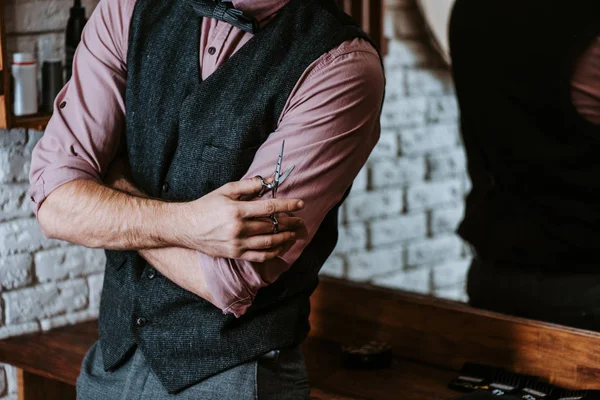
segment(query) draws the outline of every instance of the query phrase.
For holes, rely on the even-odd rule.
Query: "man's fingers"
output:
[[[237,199],[243,196],[247,197],[249,196],[253,197],[259,194],[263,187],[261,181],[256,177],[252,177],[254,178],[244,179],[239,181],[231,182],[227,184],[222,187],[224,194],[233,199]],[[264,178],[266,183],[270,183],[271,179]]]
[[[273,214],[301,211],[304,207],[304,202],[299,199],[269,199],[267,200],[260,200],[244,203],[239,205],[242,212],[243,217],[248,218],[264,217]]]
[[[248,251],[243,254],[241,258],[242,259],[250,262],[261,263],[271,260],[279,256],[282,252],[281,248],[272,249],[267,251]]]
[[[259,235],[269,234],[273,232],[273,222],[267,218],[262,219],[248,220],[245,221],[241,234],[242,237],[247,237]],[[296,217],[278,216],[279,228],[279,232],[294,231],[301,229],[304,225],[303,219]]]
[[[245,239],[244,247],[249,250],[262,250],[276,248],[284,244],[289,241],[293,241],[296,236],[295,232],[281,232],[276,234],[253,236]]]

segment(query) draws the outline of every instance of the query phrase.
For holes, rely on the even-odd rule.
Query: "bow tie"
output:
[[[225,2],[218,0],[190,0],[190,2],[196,12],[201,16],[215,19],[226,22],[244,31],[254,34],[259,31],[259,26],[257,20],[254,18],[246,15],[241,11],[234,8],[231,2]]]

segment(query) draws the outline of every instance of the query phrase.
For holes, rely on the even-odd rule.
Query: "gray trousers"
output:
[[[121,367],[111,372],[104,372],[100,343],[96,342],[85,356],[77,383],[77,400],[165,400],[169,399],[186,400],[269,400],[273,399],[284,400],[304,400],[309,398],[309,388],[306,369],[303,356],[299,347],[281,350],[278,359],[268,359],[260,358],[235,367],[211,377],[176,394],[168,394],[150,368],[138,347],[134,353]]]

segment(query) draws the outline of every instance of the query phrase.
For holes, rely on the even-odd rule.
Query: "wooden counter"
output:
[[[312,398],[323,400],[393,399],[412,400],[446,400],[458,395],[445,387],[465,361],[471,361],[509,368],[514,371],[541,376],[555,383],[572,388],[600,388],[600,335],[481,311],[457,303],[327,279],[323,281],[312,300],[311,322],[313,329],[304,347],[312,388]],[[97,337],[96,321],[39,333],[0,341],[0,362],[11,364],[19,368],[20,400],[74,400],[74,386],[84,354]],[[340,366],[340,344],[362,343],[372,339],[384,340],[393,345],[395,357],[391,368],[371,371],[349,370]]]

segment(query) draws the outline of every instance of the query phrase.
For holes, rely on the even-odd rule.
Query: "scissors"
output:
[[[292,166],[285,171],[282,176],[281,171],[284,151],[285,139],[282,143],[281,150],[277,162],[275,170],[274,180],[270,183],[266,183],[266,182],[261,175],[255,176],[260,180],[262,187],[258,197],[262,197],[267,192],[272,192],[272,198],[275,199],[279,187],[287,178],[295,168],[295,165]],[[274,213],[269,216],[269,217],[273,223],[273,233],[275,234],[279,232],[279,223]]]

